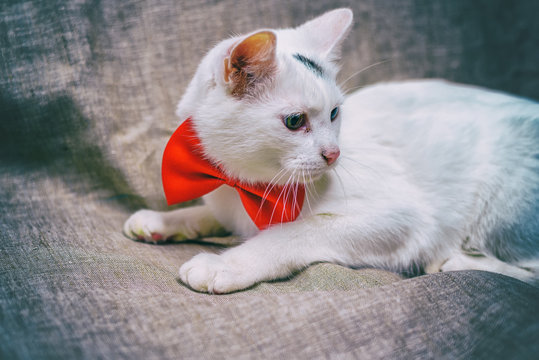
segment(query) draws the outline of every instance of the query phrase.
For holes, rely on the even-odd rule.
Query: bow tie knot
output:
[[[235,188],[237,187],[237,183],[235,179],[229,178],[225,178],[227,179],[224,179],[226,185],[230,186],[231,187]]]
[[[298,217],[303,205],[305,190],[302,184],[282,186],[271,184],[247,184],[226,176],[224,172],[203,156],[202,146],[190,118],[188,118],[177,129],[168,142],[163,155],[162,170],[162,180],[166,198],[169,205],[196,199],[212,191],[225,184],[235,189],[238,193],[245,209],[251,219],[260,230],[264,229],[273,224],[293,221]]]

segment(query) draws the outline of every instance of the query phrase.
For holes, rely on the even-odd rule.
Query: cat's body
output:
[[[181,267],[181,279],[196,290],[220,293],[245,288],[257,282],[285,276],[290,272],[318,261],[329,261],[351,266],[375,266],[400,271],[421,266],[429,271],[471,269],[495,271],[534,283],[539,275],[539,105],[530,101],[484,90],[436,81],[418,81],[375,85],[359,91],[347,98],[345,102],[335,82],[336,69],[332,62],[351,22],[349,10],[335,10],[298,29],[262,33],[262,44],[247,44],[249,48],[274,53],[255,61],[269,71],[249,70],[259,79],[246,84],[237,67],[222,69],[223,58],[234,57],[239,39],[230,39],[220,44],[205,58],[177,110],[182,119],[192,117],[207,156],[231,175],[245,181],[283,184],[290,180],[306,184],[306,197],[300,217],[292,222],[274,225],[260,232],[245,211],[236,191],[224,185],[204,197],[205,205],[163,213],[144,210],[133,215],[125,224],[124,232],[148,240],[172,237],[195,238],[222,233],[223,228],[248,240],[220,255],[200,254]],[[284,127],[282,118],[300,111],[308,120],[301,129]],[[309,40],[308,35],[320,27],[326,35]],[[244,57],[254,55],[243,48]]]

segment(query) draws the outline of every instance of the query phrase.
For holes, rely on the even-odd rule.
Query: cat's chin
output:
[[[327,174],[327,169],[324,170],[316,173],[311,173],[309,176],[309,178],[306,183],[309,184],[313,183],[321,179],[325,175]]]
[[[321,169],[298,170],[292,171],[290,173],[291,175],[279,181],[279,185],[284,185],[287,183],[297,183],[307,185],[317,181],[321,179],[332,167]]]

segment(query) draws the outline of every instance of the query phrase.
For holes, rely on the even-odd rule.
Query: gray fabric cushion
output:
[[[344,2],[314,1],[152,1],[135,2],[109,1],[7,1],[0,4],[0,238],[0,359],[72,358],[255,358],[259,357],[470,358],[532,358],[538,350],[538,289],[498,275],[475,272],[430,275],[405,280],[399,275],[375,269],[354,270],[330,264],[317,264],[285,281],[269,282],[230,296],[211,296],[192,292],[177,281],[177,267],[200,251],[220,251],[222,247],[191,243],[156,246],[133,242],[121,236],[121,225],[130,213],[141,207],[166,208],[160,182],[160,158],[167,139],[179,122],[174,116],[174,107],[205,51],[223,37],[261,27],[291,26],[338,5],[352,5],[356,16],[355,28],[344,45],[342,80],[374,62],[390,59],[350,79],[344,86],[350,89],[380,80],[435,76],[508,90],[531,97],[539,97],[539,86],[536,80],[537,2],[411,1]]]

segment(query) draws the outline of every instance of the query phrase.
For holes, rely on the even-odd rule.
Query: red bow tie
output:
[[[239,193],[244,208],[257,227],[261,230],[273,224],[294,221],[300,213],[304,200],[305,190],[303,184],[282,186],[267,184],[247,184],[227,177],[224,172],[205,158],[200,141],[193,127],[192,121],[189,117],[174,133],[170,139],[164,151],[162,165],[162,180],[166,198],[169,205],[196,199],[214,190],[224,184],[231,186]]]

